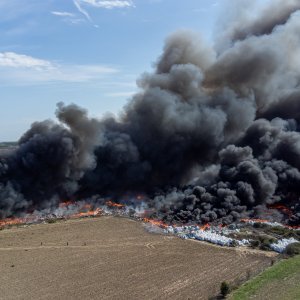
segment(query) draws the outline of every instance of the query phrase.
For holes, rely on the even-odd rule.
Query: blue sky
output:
[[[33,121],[54,118],[56,102],[75,103],[87,108],[92,116],[100,117],[107,112],[117,113],[136,90],[135,81],[142,72],[149,71],[162,50],[164,39],[176,29],[187,28],[200,32],[208,41],[212,42],[213,32],[222,0],[73,0],[0,0],[0,84],[1,94],[0,127],[0,141],[17,140]]]

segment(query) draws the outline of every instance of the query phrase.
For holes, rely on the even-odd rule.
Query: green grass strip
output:
[[[259,295],[259,291],[264,287],[271,284],[278,283],[276,286],[278,287],[278,294],[280,294],[284,288],[284,284],[281,280],[286,280],[293,279],[293,277],[300,277],[300,255],[299,255],[289,259],[282,260],[273,266],[269,268],[259,275],[246,283],[232,293],[228,298],[232,300],[244,300],[248,299],[253,295]],[[297,296],[300,295],[300,284],[294,286],[293,290],[289,291],[289,294]],[[292,299],[297,299],[296,297]],[[276,291],[273,292],[276,293]]]

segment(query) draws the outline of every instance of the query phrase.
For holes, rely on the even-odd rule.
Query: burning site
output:
[[[117,216],[142,221],[147,230],[160,232],[164,238],[172,236],[209,242],[223,246],[263,247],[282,254],[289,245],[300,241],[300,6],[299,0],[273,0],[254,15],[248,12],[251,8],[235,1],[232,16],[222,21],[222,28],[216,35],[216,40],[213,46],[197,33],[187,30],[178,30],[167,37],[162,52],[156,60],[152,71],[144,73],[137,80],[138,90],[123,108],[119,116],[108,115],[102,118],[91,117],[88,110],[75,104],[58,103],[55,111],[57,120],[35,121],[12,149],[1,152],[0,161],[0,228],[16,225],[70,220],[70,224],[80,224],[79,218]]]
[[[124,108],[119,118],[108,117],[101,119],[90,118],[86,110],[74,104],[70,105],[58,104],[56,111],[57,121],[35,122],[21,137],[15,150],[1,157],[1,173],[0,210],[2,219],[15,217],[34,212],[56,209],[66,200],[79,201],[112,198],[121,205],[143,206],[150,210],[152,216],[167,223],[198,224],[211,223],[230,224],[244,218],[264,218],[293,226],[300,225],[299,183],[300,177],[299,164],[300,144],[298,103],[299,95],[299,41],[297,33],[299,26],[299,1],[275,1],[256,18],[247,22],[238,18],[226,25],[226,30],[220,33],[214,49],[209,46],[196,34],[188,31],[178,31],[167,38],[163,52],[157,60],[154,72],[143,74],[138,80],[139,91]]]

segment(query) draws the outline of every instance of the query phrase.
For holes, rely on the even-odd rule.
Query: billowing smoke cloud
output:
[[[121,197],[132,192],[147,194],[147,205],[153,209],[156,217],[172,222],[218,222],[229,223],[244,217],[262,215],[270,204],[282,202],[289,206],[292,212],[288,220],[296,224],[300,222],[299,188],[300,184],[300,135],[299,131],[300,59],[300,28],[299,1],[274,1],[259,16],[245,19],[236,18],[227,28],[217,44],[224,45],[215,50],[193,33],[179,30],[167,39],[163,53],[157,62],[155,72],[143,74],[138,81],[139,91],[125,107],[119,120],[111,117],[100,120],[88,118],[86,111],[74,105],[66,106],[59,104],[57,111],[58,123],[47,121],[33,124],[31,129],[20,139],[18,149],[9,156],[2,157],[0,164],[0,217],[7,217],[31,210],[57,206],[60,201],[69,198],[80,199],[96,195]]]
[[[289,20],[292,14],[300,9],[300,2],[297,0],[284,0],[286,1],[278,0],[273,0],[268,7],[267,7],[260,13],[254,17],[246,21],[240,20],[240,22],[237,22],[235,27],[233,27],[232,34],[231,38],[233,41],[242,40],[250,36],[258,36],[271,34],[278,26],[283,25]]]
[[[1,159],[1,169],[0,174],[1,178],[0,193],[0,217],[4,217],[13,215],[27,211],[29,209],[41,209],[57,205],[63,198],[72,196],[78,189],[78,182],[88,169],[95,167],[96,163],[93,153],[96,146],[100,138],[100,131],[99,122],[92,119],[88,119],[86,111],[74,105],[66,107],[59,103],[57,113],[57,117],[62,122],[61,126],[50,121],[46,121],[32,124],[31,129],[21,137],[17,150],[9,156]]]

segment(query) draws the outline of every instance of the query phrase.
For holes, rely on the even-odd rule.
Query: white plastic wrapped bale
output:
[[[239,246],[246,246],[250,245],[250,241],[246,239],[241,239],[243,240],[235,240],[237,241]]]
[[[286,227],[282,224],[277,222],[265,221],[260,221],[253,219],[254,220],[248,219],[250,220],[245,220],[242,222],[249,224],[253,226],[255,224],[262,224],[267,225],[271,227]]]
[[[168,226],[165,230],[166,233],[174,234],[184,239],[194,239],[196,240],[209,242],[215,244],[222,246],[233,246],[234,244],[241,245],[241,246],[249,244],[249,240],[244,240],[240,241],[227,237],[224,234],[223,229],[213,227],[207,230],[199,229],[199,227],[195,226],[186,226],[178,227]],[[227,235],[229,232],[229,230],[226,230]]]
[[[288,239],[282,239],[277,241],[277,243],[274,243],[270,245],[271,249],[279,253],[283,253],[287,246],[293,243],[297,243],[298,242],[295,238],[292,238]]]
[[[195,239],[203,241],[205,241],[223,246],[232,246],[234,240],[225,236],[218,234],[214,232],[208,231],[199,230],[194,233]]]

